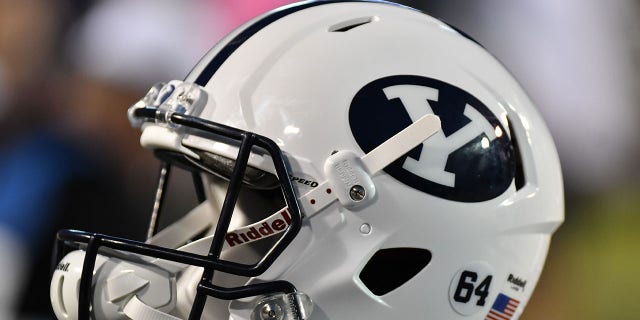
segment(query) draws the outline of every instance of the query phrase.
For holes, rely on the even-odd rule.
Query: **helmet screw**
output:
[[[265,302],[261,309],[260,315],[261,319],[262,320],[280,320],[283,318],[283,314],[282,309],[278,304],[272,301],[268,301],[270,302]]]
[[[352,186],[349,193],[352,200],[356,201],[360,201],[364,199],[366,195],[366,190],[360,185],[356,185]]]
[[[368,223],[363,223],[360,227],[360,232],[364,235],[369,235],[371,233],[372,229],[371,225]]]

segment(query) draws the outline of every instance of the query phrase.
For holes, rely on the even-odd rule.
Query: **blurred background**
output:
[[[138,146],[139,132],[129,126],[125,111],[155,82],[183,78],[202,55],[227,32],[260,13],[291,1],[213,0],[47,0],[0,0],[0,275],[0,319],[52,319],[48,298],[50,254],[55,231],[63,227],[102,232],[139,239],[144,238],[155,187],[157,163],[151,154]],[[563,167],[566,192],[566,222],[556,233],[543,276],[522,320],[545,319],[638,319],[640,315],[640,249],[640,173],[640,93],[640,1],[610,0],[431,1],[400,1],[444,20],[474,37],[508,67],[539,107],[555,139]]]

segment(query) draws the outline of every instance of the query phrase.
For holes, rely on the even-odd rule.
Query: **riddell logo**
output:
[[[227,244],[231,247],[242,244],[255,241],[272,235],[280,232],[287,228],[291,223],[291,216],[287,209],[280,211],[280,215],[267,221],[262,223],[260,227],[252,227],[245,231],[236,231],[227,233],[226,238]]]
[[[68,271],[70,264],[69,262],[65,263],[61,263],[57,264],[56,269],[62,271]]]
[[[507,281],[523,289],[526,285],[527,281],[513,275],[514,274],[509,274]]]

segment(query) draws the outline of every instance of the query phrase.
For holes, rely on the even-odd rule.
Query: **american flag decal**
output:
[[[496,299],[494,303],[486,317],[485,320],[510,320],[513,316],[520,302],[520,301],[511,298],[504,294],[500,293]]]

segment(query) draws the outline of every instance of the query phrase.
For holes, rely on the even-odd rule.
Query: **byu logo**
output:
[[[451,187],[455,187],[455,174],[444,170],[449,155],[473,139],[484,133],[491,142],[496,138],[495,130],[485,118],[476,110],[465,103],[463,114],[472,121],[447,138],[441,130],[427,141],[427,148],[423,147],[418,161],[412,158],[406,158],[403,167],[411,172],[431,181]],[[435,114],[426,101],[438,102],[438,89],[416,85],[397,85],[382,89],[388,99],[400,98],[413,123],[427,114]]]
[[[489,200],[503,193],[510,186],[515,174],[515,165],[512,145],[505,129],[487,107],[474,97],[462,89],[434,79],[415,76],[394,76],[373,81],[361,89],[353,99],[349,113],[349,121],[354,137],[364,152],[368,152],[395,134],[426,114],[436,114],[441,118],[442,130],[420,145],[387,167],[385,171],[401,182],[421,191],[447,199],[465,202],[475,202]]]

